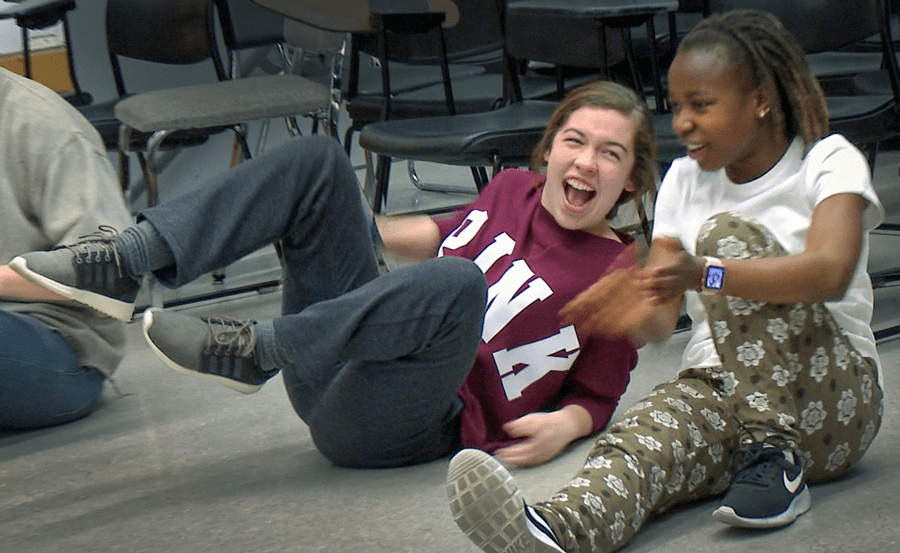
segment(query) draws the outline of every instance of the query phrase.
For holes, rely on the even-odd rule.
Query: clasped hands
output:
[[[608,273],[565,305],[559,313],[564,322],[574,324],[583,332],[611,337],[627,337],[640,342],[641,331],[649,324],[659,306],[681,298],[686,290],[697,288],[701,277],[700,261],[686,252],[677,238],[659,237],[654,240],[649,251],[633,246],[626,249],[613,264]]]

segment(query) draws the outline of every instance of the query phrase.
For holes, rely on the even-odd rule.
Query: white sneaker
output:
[[[539,514],[524,503],[518,488],[509,472],[489,454],[475,449],[467,449],[460,452],[451,459],[447,479],[447,491],[454,520],[470,541],[487,553],[565,553],[558,543],[550,528]]]

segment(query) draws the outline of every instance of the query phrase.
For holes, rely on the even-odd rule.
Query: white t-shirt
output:
[[[733,183],[722,169],[712,172],[702,171],[694,160],[684,157],[675,160],[663,180],[656,202],[653,236],[678,237],[687,252],[694,255],[700,226],[711,216],[724,212],[736,212],[766,227],[789,254],[800,254],[804,249],[813,210],[824,198],[841,193],[857,193],[869,201],[862,218],[867,232],[879,225],[884,217],[884,210],[871,184],[869,167],[861,152],[840,135],[831,135],[815,143],[805,157],[803,140],[795,138],[782,158],[767,173],[752,181],[740,184]],[[824,303],[859,354],[873,359],[880,366],[873,333],[870,326],[873,307],[873,291],[867,271],[869,241],[866,233],[856,270],[842,300]],[[711,334],[705,311],[696,292],[689,290],[686,294],[686,310],[692,321],[692,336],[683,354],[682,368],[721,365]]]

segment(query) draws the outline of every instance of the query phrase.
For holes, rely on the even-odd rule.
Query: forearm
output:
[[[437,225],[429,216],[414,216],[386,217],[380,216],[376,218],[376,223],[383,242],[387,251],[393,255],[406,260],[418,261],[434,257],[440,244],[440,233]]]
[[[654,306],[651,311],[649,316],[640,324],[627,333],[628,338],[638,347],[651,342],[662,342],[668,339],[674,332],[681,314],[681,308],[683,296],[667,304]]]
[[[864,239],[863,214],[868,201],[855,194],[838,194],[822,200],[813,212],[804,250],[793,255],[752,259],[722,259],[726,277],[720,293],[755,301],[786,304],[799,303],[817,303],[839,299],[843,297],[857,267]],[[696,287],[700,282],[700,269],[695,271]]]
[[[593,429],[593,418],[586,408],[577,404],[571,404],[563,407],[558,410],[560,432],[567,439],[566,444],[570,443],[576,440],[590,435]]]
[[[842,298],[852,277],[853,271],[824,254],[813,252],[807,252],[798,255],[778,258],[742,259],[722,260],[726,275],[721,294],[739,297],[748,300],[782,304],[805,303],[818,303]]]
[[[0,299],[11,301],[31,302],[50,301],[64,301],[65,299],[58,295],[28,281],[10,269],[8,265],[2,265],[0,268]]]

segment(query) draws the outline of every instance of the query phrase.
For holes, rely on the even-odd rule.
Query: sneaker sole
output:
[[[811,506],[811,499],[808,487],[805,487],[803,491],[794,499],[785,511],[775,516],[763,518],[747,518],[739,516],[731,507],[721,506],[714,511],[712,516],[717,521],[737,527],[759,529],[775,528],[791,524],[795,519],[809,510]]]
[[[227,387],[243,394],[251,394],[260,390],[262,385],[255,385],[243,383],[227,378],[221,376],[199,372],[183,366],[179,364],[170,358],[157,347],[149,335],[149,330],[153,324],[153,314],[154,310],[151,309],[144,312],[142,324],[143,334],[153,353],[168,367],[181,374],[198,378],[206,379]]]
[[[559,550],[543,544],[529,531],[524,510],[524,503],[519,490],[508,471],[492,457],[483,451],[467,449],[460,452],[450,462],[446,485],[451,511],[455,522],[471,542],[487,553],[555,553]]]
[[[15,272],[30,282],[48,290],[60,296],[77,302],[93,309],[104,315],[123,322],[128,322],[132,320],[134,307],[133,303],[124,302],[104,295],[68,286],[43,276],[30,270],[25,259],[21,257],[16,257],[9,263],[9,267]]]

